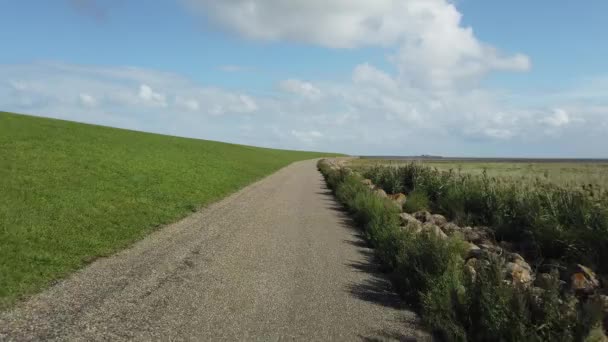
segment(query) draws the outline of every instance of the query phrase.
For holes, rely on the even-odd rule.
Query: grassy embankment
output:
[[[556,274],[543,289],[505,282],[503,262],[500,258],[491,257],[478,265],[474,276],[466,269],[467,245],[458,234],[443,240],[434,234],[414,232],[400,227],[399,211],[391,201],[376,195],[362,181],[360,174],[334,170],[328,165],[320,162],[319,166],[329,186],[354,217],[375,249],[379,259],[388,267],[401,295],[419,310],[425,323],[448,340],[554,341],[593,340],[589,332],[601,335],[601,309],[595,299],[577,301],[573,293],[564,291]],[[564,253],[563,258],[583,257],[590,261],[601,262],[606,248],[606,207],[598,208],[595,201],[582,192],[571,192],[548,185],[549,196],[543,197],[542,193],[526,188],[519,192],[511,192],[514,186],[503,188],[487,179],[443,173],[420,165],[411,164],[401,168],[368,169],[365,176],[371,178],[374,183],[390,193],[403,191],[410,194],[405,207],[410,211],[426,208],[442,212],[455,221],[486,223],[499,217],[517,229],[515,234],[537,235],[545,237],[555,234],[553,242],[531,240],[538,249],[558,247],[550,253]],[[546,206],[554,209],[575,211],[561,215],[559,211],[551,212]],[[582,249],[589,251],[591,255],[581,255]],[[571,222],[577,222],[577,226],[563,226]],[[575,230],[583,235],[576,237]]]
[[[97,257],[108,255],[144,236],[161,225],[168,224],[261,178],[294,161],[321,157],[321,153],[276,150],[152,134],[0,112],[0,308],[6,307],[19,298],[32,293],[86,264]]]

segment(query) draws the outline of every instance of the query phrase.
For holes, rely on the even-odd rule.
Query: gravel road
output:
[[[390,283],[378,272],[370,251],[326,188],[313,160],[295,163],[223,200],[156,232],[116,255],[98,260],[70,277],[8,312],[0,313],[0,340],[67,340],[71,341],[118,340],[208,341],[225,340],[290,340],[317,341],[340,340],[425,340],[429,337],[420,330],[417,316],[406,309],[390,288]]]

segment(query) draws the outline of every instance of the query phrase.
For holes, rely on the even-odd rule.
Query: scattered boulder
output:
[[[416,221],[412,221],[401,226],[401,229],[407,232],[415,234],[420,234],[418,233],[422,232],[422,226],[420,222]]]
[[[449,222],[447,223],[441,227],[444,232],[448,235],[450,236],[453,235],[457,232],[461,232],[461,228],[457,225],[455,223]]]
[[[517,263],[512,262],[508,262],[505,267],[508,278],[514,284],[526,285],[532,282],[533,278],[529,267],[525,267]]]
[[[402,225],[406,225],[411,223],[415,223],[420,224],[420,223],[415,217],[410,214],[406,213],[402,213],[399,215]]]
[[[413,214],[413,216],[421,222],[423,223],[430,222],[432,223],[432,215],[427,211],[418,211]]]
[[[381,189],[378,189],[374,190],[374,192],[378,197],[382,198],[386,198],[388,197],[387,193],[383,190]]]
[[[469,276],[471,281],[474,282],[476,279],[477,273],[476,269],[478,261],[478,260],[474,258],[469,258],[465,264],[464,269],[465,273]]]
[[[487,242],[488,241],[485,241],[477,246],[483,250],[485,250],[492,254],[501,255],[503,254],[503,251],[501,247],[497,246]]]
[[[485,227],[476,227],[472,228],[470,227],[466,227],[462,229],[462,231],[465,240],[478,244],[483,243],[491,243],[492,240],[491,235],[489,228]]]
[[[580,264],[578,264],[574,269],[572,274],[570,278],[571,282],[571,287],[574,291],[584,293],[592,293],[595,289],[599,288],[600,284],[594,272],[590,269]]]
[[[374,190],[376,187],[372,181],[371,179],[365,179],[361,181],[361,183],[369,188],[371,189],[369,190]]]
[[[442,239],[447,239],[448,237],[438,226],[430,222],[427,222],[422,225],[422,230],[430,233]]]
[[[481,250],[477,245],[470,243],[469,242],[468,247],[467,259],[473,259],[477,260],[477,258],[475,257],[481,256],[480,253]]]
[[[447,224],[448,222],[446,218],[442,215],[437,214],[433,214],[432,216],[431,214],[431,219],[430,221],[441,228]]]
[[[507,258],[508,261],[513,262],[520,261],[524,261],[525,263],[525,260],[520,254],[516,253],[508,253]]]
[[[399,193],[395,194],[389,195],[389,197],[395,204],[398,208],[402,209],[402,208],[406,201],[406,195],[402,193]]]
[[[498,245],[504,250],[510,251],[515,249],[513,243],[508,242],[503,240],[504,241],[500,241],[500,243]]]

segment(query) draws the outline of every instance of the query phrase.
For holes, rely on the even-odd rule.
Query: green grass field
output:
[[[485,170],[489,177],[503,177],[525,182],[533,181],[538,178],[556,184],[569,187],[573,186],[578,187],[585,185],[592,184],[602,189],[608,190],[608,163],[602,162],[593,163],[585,162],[488,162],[466,161],[433,161],[421,161],[420,163],[444,171],[453,170],[456,172],[475,174],[481,175]],[[409,163],[412,161],[394,160],[355,159],[352,165],[362,167],[376,165],[391,165],[396,166]]]
[[[108,255],[128,245],[162,225],[170,223],[259,179],[294,161],[324,156],[319,153],[276,150],[152,134],[0,112],[0,308],[5,307],[22,297],[35,292],[98,257]]]

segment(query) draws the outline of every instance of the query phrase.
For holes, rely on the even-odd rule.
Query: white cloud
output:
[[[185,99],[181,98],[178,96],[175,101],[177,106],[191,111],[197,111],[200,109],[200,105],[198,101],[193,99]]]
[[[291,135],[293,136],[303,143],[307,145],[312,145],[317,141],[323,137],[322,133],[316,130],[305,131],[295,130],[291,130]]]
[[[280,88],[285,91],[299,95],[310,100],[315,100],[320,98],[322,94],[319,88],[316,87],[311,83],[295,79],[289,79],[281,82],[280,84]]]
[[[226,1],[204,0],[185,0],[190,9],[209,17],[219,25],[252,39],[298,41],[333,48],[353,48],[365,46],[374,46],[390,48],[398,47],[391,59],[400,72],[400,78],[404,81],[420,87],[442,88],[454,86],[458,83],[475,81],[488,72],[494,70],[527,71],[531,65],[529,58],[522,54],[504,55],[496,48],[477,39],[471,27],[463,27],[461,21],[462,15],[449,0],[290,0],[238,0]]]
[[[560,97],[550,94],[532,94],[533,99],[544,97],[550,105],[531,108],[504,104],[514,95],[480,89],[430,91],[412,86],[369,64],[363,64],[352,70],[352,82],[291,82],[299,96],[257,95],[201,85],[179,75],[143,69],[119,67],[88,67],[65,64],[35,64],[31,65],[0,65],[0,85],[0,107],[4,110],[54,116],[65,119],[178,135],[281,148],[313,149],[361,154],[419,154],[424,153],[450,155],[563,155],[564,151],[583,156],[605,156],[603,145],[608,119],[608,102],[605,97],[588,94],[603,94],[589,89],[582,102],[560,90]],[[314,89],[313,93],[323,95],[310,102],[301,91]]]
[[[552,115],[545,117],[541,119],[541,122],[554,127],[560,127],[566,125],[571,122],[571,119],[568,113],[568,112],[563,109],[557,108],[558,109],[554,109]]]
[[[146,84],[141,84],[139,88],[138,96],[144,103],[148,105],[154,106],[167,107],[166,99],[165,95],[154,91],[151,87]]]
[[[80,93],[79,95],[79,99],[81,104],[86,107],[95,107],[97,104],[97,100],[92,96],[88,94],[84,93]]]

